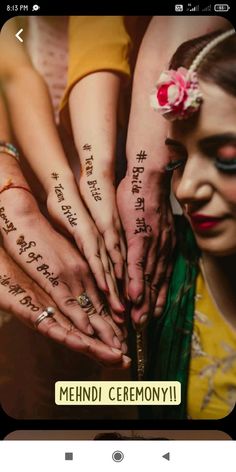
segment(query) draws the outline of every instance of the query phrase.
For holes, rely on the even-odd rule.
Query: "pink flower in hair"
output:
[[[191,72],[183,67],[181,67],[176,70],[167,70],[162,73],[156,85],[156,90],[151,96],[151,107],[159,111],[163,116],[169,120],[184,119],[189,117],[192,113],[197,111],[202,101],[202,96],[199,88],[197,76],[195,72]]]

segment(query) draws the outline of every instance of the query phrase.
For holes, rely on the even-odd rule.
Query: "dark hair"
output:
[[[94,440],[168,440],[168,438],[160,437],[151,437],[133,436],[134,437],[122,435],[120,433],[116,432],[109,432],[107,433],[101,433],[97,434],[94,438]]]
[[[208,82],[214,83],[231,95],[236,96],[236,34],[234,34],[218,44],[204,57],[197,69],[197,73],[198,77]],[[225,31],[219,30],[214,32],[185,42],[178,47],[170,62],[169,68],[176,70],[177,68],[182,66],[188,69],[198,54],[210,41]]]

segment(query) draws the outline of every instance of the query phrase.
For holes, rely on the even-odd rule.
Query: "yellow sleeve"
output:
[[[62,102],[62,109],[67,102],[69,93],[75,83],[88,74],[101,70],[107,70],[114,71],[123,75],[128,79],[130,75],[129,55],[131,39],[126,29],[124,16],[72,16],[69,20],[69,40],[68,63],[68,76],[67,85]]]

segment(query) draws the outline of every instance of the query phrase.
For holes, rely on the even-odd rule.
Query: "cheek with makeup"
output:
[[[198,148],[198,144],[191,138],[191,145],[188,149],[184,144],[184,139],[173,151],[172,147],[170,154],[170,162],[168,168],[172,173],[172,188],[175,195],[183,210],[184,215],[189,221],[196,238],[197,244],[201,250],[219,256],[227,255],[236,253],[236,170],[232,169],[232,146],[221,146],[220,150],[209,151],[211,155],[207,154]],[[209,147],[209,137],[206,137],[207,143]],[[176,138],[175,147],[177,142]]]
[[[176,154],[173,161],[176,170],[173,170],[172,183],[172,189],[183,210],[184,215],[190,223],[196,238],[197,244],[201,250],[216,256],[223,256],[236,253],[236,172],[227,168],[226,172],[217,168],[215,159],[200,155],[193,158],[190,154],[185,160],[178,162]],[[220,158],[226,160],[226,153],[229,156],[229,148],[225,148],[227,152],[219,154]]]
[[[199,113],[190,119],[173,122],[170,127],[169,136],[166,140],[170,161],[166,170],[172,173],[172,189],[183,210],[185,217],[189,220],[200,249],[216,256],[228,255],[236,253],[236,134],[235,130],[236,116],[236,97],[230,95],[215,84],[200,81],[200,86],[203,96],[203,101]]]
[[[221,171],[221,180],[222,192],[231,209],[232,213],[236,216],[236,143],[228,144],[219,148],[218,153],[218,170]]]

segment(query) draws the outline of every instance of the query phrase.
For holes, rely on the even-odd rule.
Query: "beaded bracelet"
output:
[[[0,152],[6,153],[7,154],[13,157],[18,161],[19,161],[19,153],[15,146],[12,144],[4,141],[0,141]]]

